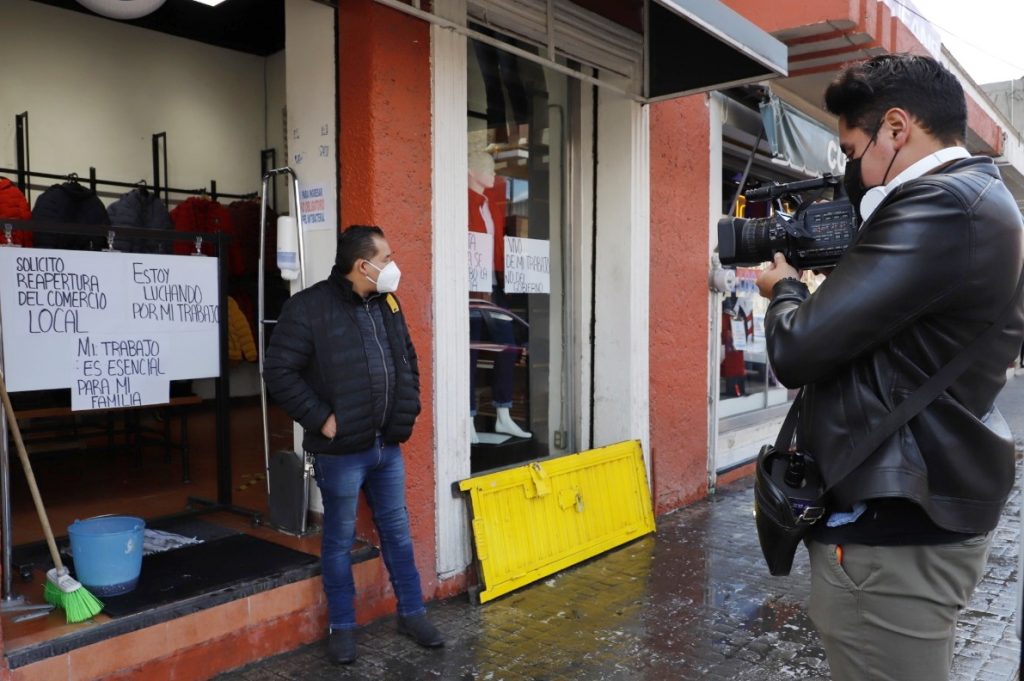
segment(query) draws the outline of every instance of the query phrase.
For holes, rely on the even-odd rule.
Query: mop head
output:
[[[102,610],[103,604],[77,581],[69,576],[67,568],[53,568],[47,572],[47,579],[44,589],[44,599],[55,606],[64,609],[67,623],[76,623],[90,619]]]

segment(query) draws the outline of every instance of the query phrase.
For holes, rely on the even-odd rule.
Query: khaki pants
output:
[[[966,605],[984,570],[991,541],[991,532],[959,543],[919,546],[871,546],[852,544],[843,546],[843,564],[838,563],[835,546],[808,541],[812,578],[809,615],[821,635],[834,681],[945,681],[949,678],[958,612]]]

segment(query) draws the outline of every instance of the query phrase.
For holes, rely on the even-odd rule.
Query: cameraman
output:
[[[1024,258],[1024,226],[1018,209],[990,157],[971,157],[964,146],[967,118],[965,95],[956,77],[932,58],[887,54],[848,66],[825,91],[826,109],[839,117],[838,132],[847,161],[844,186],[863,223],[854,242],[813,296],[781,253],[756,282],[762,295],[771,299],[765,320],[770,363],[785,386],[805,388],[797,433],[799,446],[815,456],[826,482],[831,482],[838,464],[890,411],[990,325],[1013,298]],[[807,542],[812,574],[809,615],[821,634],[834,680],[870,679],[940,681],[948,678],[958,611],[967,604],[985,566],[992,534],[1014,480],[1014,444],[994,403],[1024,336],[1024,307],[1018,299],[1010,323],[950,388],[887,441],[830,493],[830,514],[813,526]]]

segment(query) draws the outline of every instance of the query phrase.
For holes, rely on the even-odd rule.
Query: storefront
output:
[[[99,16],[76,2],[17,0],[4,5],[3,59],[20,65],[2,78],[0,162],[4,199],[0,222],[12,221],[21,248],[3,247],[3,369],[63,561],[70,559],[69,525],[107,513],[146,519],[142,546],[144,579],[128,594],[101,595],[106,609],[88,622],[68,625],[62,612],[35,611],[49,557],[9,429],[0,426],[0,436],[9,442],[4,468],[3,553],[2,678],[105,678],[124,669],[147,678],[200,677],[322,637],[324,616],[318,576],[318,537],[294,537],[253,521],[267,521],[267,475],[262,445],[255,345],[261,178],[266,169],[289,164],[314,198],[304,208],[307,248],[334,250],[338,187],[335,7],[307,0],[260,3],[259,12],[231,0],[215,8],[193,2],[105,3],[109,11],[164,4],[156,12],[125,22]],[[275,266],[273,236],[268,239],[268,317],[273,318],[289,291]],[[273,235],[276,215],[293,212],[287,183],[269,184],[267,230]],[[269,414],[273,449],[292,449],[291,421],[276,408]],[[74,363],[63,344],[72,335],[87,339]],[[330,263],[309,262],[308,277],[323,278]],[[130,322],[106,322],[127,305]],[[87,377],[112,366],[121,374]],[[35,259],[45,246],[57,259]],[[372,559],[376,552],[364,544],[362,558]],[[100,335],[116,327],[121,340]],[[218,247],[218,230],[231,238]],[[107,350],[122,354],[108,365]],[[118,278],[126,266],[135,277]]]
[[[3,118],[27,111],[32,124],[28,200],[33,201],[52,175],[95,168],[96,190],[104,203],[117,198],[114,182],[149,176],[156,157],[170,210],[192,198],[211,199],[257,191],[270,151],[295,170],[319,217],[306,230],[307,280],[323,279],[333,263],[334,226],[376,223],[385,229],[403,270],[402,304],[421,358],[424,409],[406,452],[412,530],[426,595],[435,599],[463,591],[474,579],[465,500],[452,492],[453,484],[479,471],[625,440],[640,440],[660,513],[703,494],[707,445],[706,371],[691,357],[707,355],[707,319],[679,315],[677,295],[703,296],[705,237],[710,216],[702,177],[689,197],[681,196],[671,167],[707,156],[690,145],[688,119],[705,107],[705,96],[674,98],[720,86],[760,81],[786,72],[782,45],[719,3],[669,0],[622,2],[433,2],[430,7],[387,0],[328,3],[298,0],[262,5],[259,14],[232,21],[254,35],[269,22],[279,41],[274,48],[246,52],[235,31],[212,29],[207,13],[183,30],[153,16],[134,25],[97,18],[69,0],[17,0],[4,18],[25,40],[5,46],[20,63],[53,65],[6,76]],[[6,667],[18,678],[45,678],[59,668],[86,679],[115,673],[198,678],[323,636],[324,608],[318,577],[298,573],[289,581],[244,587],[242,599],[189,601],[176,610],[69,625],[13,623],[6,613],[2,627]],[[191,388],[204,401],[191,425],[192,486],[161,481],[53,497],[58,529],[80,515],[128,511],[148,518],[178,509],[197,491],[226,506],[266,508],[252,366],[230,372],[231,399],[197,376]],[[355,567],[361,622],[389,613],[394,603],[367,512],[356,530],[368,553]],[[688,282],[660,288],[680,271],[672,241],[699,243]],[[261,527],[244,532],[315,555],[317,538],[286,538]],[[276,448],[298,436],[278,411],[270,417]],[[89,459],[90,484],[117,479],[119,467]],[[65,490],[75,485],[59,462],[43,472]],[[6,169],[18,155],[19,126],[2,150]],[[215,521],[245,526],[244,516],[223,508]],[[287,186],[277,185],[276,212],[289,211]],[[653,288],[673,297],[669,308],[652,308]],[[16,531],[33,525],[22,494]],[[64,76],[42,97],[29,83]],[[175,12],[193,0],[167,0]],[[227,418],[230,436],[216,429]],[[216,454],[226,444],[228,465]]]
[[[459,585],[472,559],[465,501],[450,494],[453,484],[475,473],[516,462],[570,453],[629,439],[642,441],[648,471],[667,508],[689,495],[688,466],[676,460],[659,470],[651,418],[651,334],[675,329],[679,346],[706,348],[706,330],[686,319],[661,320],[650,316],[654,266],[652,126],[646,101],[707,88],[711,82],[760,80],[767,76],[764,60],[738,59],[726,34],[704,43],[696,40],[691,3],[581,3],[471,3],[435,4],[433,14],[403,10],[432,24],[434,76],[434,301],[435,393],[437,564],[439,577]],[[680,46],[687,36],[722,57],[723,76],[677,68]],[[469,225],[470,315],[454,300],[465,299],[449,272],[466,270],[465,233],[448,231],[450,225]],[[706,442],[706,400],[701,396],[671,409],[699,410],[698,442]],[[644,41],[644,21],[657,13],[661,28]],[[753,27],[726,10],[724,25],[744,30]],[[472,387],[469,406],[461,389],[444,394],[451,385]],[[686,148],[658,149],[658,155],[687,155]],[[674,232],[680,231],[677,214],[663,224]],[[501,423],[506,403],[515,428]],[[695,232],[703,242],[707,214]],[[665,437],[665,451],[681,445]],[[703,466],[707,453],[702,445],[697,464]]]
[[[740,273],[736,297],[708,289],[718,218],[726,211],[745,168],[761,184],[843,172],[829,121],[813,103],[842,61],[877,52],[922,44],[883,2],[862,3],[856,16],[844,0],[785,10],[745,0],[607,0],[261,1],[259,11],[233,0],[177,25],[156,13],[129,24],[88,15],[74,0],[13,0],[5,6],[4,62],[20,64],[3,75],[0,119],[10,132],[0,143],[0,167],[28,170],[27,203],[34,203],[52,180],[75,171],[84,186],[93,167],[100,201],[109,205],[128,187],[100,182],[153,178],[172,212],[192,199],[245,201],[271,165],[295,169],[312,219],[305,221],[307,281],[321,280],[333,265],[335,229],[348,224],[380,224],[404,273],[399,295],[420,359],[423,411],[405,451],[412,532],[425,595],[437,599],[466,591],[475,581],[468,509],[456,483],[480,472],[628,440],[641,441],[656,514],[667,512],[707,494],[720,475],[739,475],[758,444],[771,438],[791,396],[773,378],[763,356],[762,306],[749,289],[754,270]],[[256,582],[119,618],[108,614],[80,625],[64,625],[58,616],[16,623],[6,610],[0,628],[5,659],[0,678],[99,678],[122,672],[149,678],[201,678],[323,637],[325,609],[315,562],[318,540],[248,526],[246,515],[224,508],[202,519],[309,556],[315,563],[293,569],[286,580]],[[180,512],[191,496],[263,512],[267,502],[256,371],[244,361],[221,384],[195,376],[188,394],[196,396],[189,433],[171,441],[191,444],[189,458],[38,457],[41,481],[59,534],[76,517],[112,512],[154,517]],[[393,612],[394,601],[366,508],[356,529],[364,551],[355,567],[361,623]],[[1021,170],[1020,143],[1002,140],[998,119],[982,98],[972,106],[970,145]],[[33,543],[36,523],[15,473],[13,543]],[[273,448],[295,448],[299,435],[285,415],[270,410]],[[279,214],[290,211],[288,186],[280,181],[268,202]],[[194,0],[167,0],[164,11],[184,11]],[[271,268],[278,303],[289,292]],[[243,12],[222,24],[213,19],[220,10]],[[5,357],[5,362],[46,362],[46,357]],[[73,443],[92,446],[97,439],[71,434]],[[159,415],[177,426],[181,416],[169,410]],[[314,486],[310,511],[320,508]]]

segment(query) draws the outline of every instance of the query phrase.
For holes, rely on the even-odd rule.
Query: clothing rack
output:
[[[205,195],[216,201],[220,198],[225,198],[245,200],[258,198],[257,191],[243,194],[218,192],[216,180],[211,179],[209,189],[204,187],[195,189],[177,188],[162,186],[161,182],[167,180],[167,132],[161,132],[152,134],[153,190],[158,196],[163,192],[165,204],[169,204],[169,194],[173,193],[182,195],[199,196]],[[16,144],[16,168],[0,168],[0,173],[13,174],[17,176],[17,186],[31,204],[29,179],[34,178],[79,181],[78,173],[64,174],[45,173],[31,170],[29,138],[29,113],[25,111],[15,116]],[[126,188],[137,188],[145,185],[145,180],[129,182],[100,179],[96,177],[96,167],[89,167],[88,182],[91,190],[96,193],[98,185]],[[261,178],[263,174],[263,156],[261,151]],[[163,170],[161,177],[161,165]]]
[[[100,185],[105,186],[127,188],[138,188],[147,186],[146,181],[129,182],[101,179],[96,177],[96,171],[95,167],[90,167],[87,178],[80,177],[77,173],[59,174],[0,167],[0,173],[15,175],[19,177],[18,187],[24,194],[26,187],[21,178],[36,178],[88,183],[91,190],[95,192]],[[218,192],[216,180],[211,180],[210,190],[204,187],[193,189],[166,187],[152,188],[156,192],[168,192],[178,194],[196,196],[208,195],[214,202],[220,198],[228,198],[244,200],[258,198],[258,192],[242,194]]]

